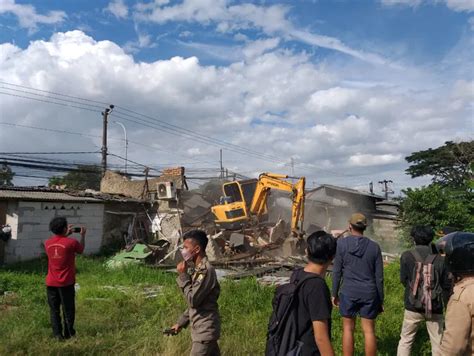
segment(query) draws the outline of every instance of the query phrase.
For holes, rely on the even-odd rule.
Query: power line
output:
[[[263,154],[231,143],[200,134],[197,134],[193,131],[166,122],[125,108],[119,108],[123,111],[129,112],[155,121],[153,123],[160,127],[161,130],[165,129],[166,132],[180,136],[197,138],[202,143],[211,144],[218,147],[225,146],[232,151],[249,154],[257,158],[266,159],[272,159],[279,163],[279,158],[272,158],[272,156]],[[0,94],[8,95],[48,103],[60,105],[68,107],[73,107],[91,111],[98,112],[98,110],[89,107],[100,109],[101,106],[79,102],[67,99],[57,98],[46,95],[38,94],[23,90],[15,89],[6,87],[2,87],[2,89],[18,92],[24,94],[32,95],[64,102],[69,104],[24,96],[23,95],[0,92]],[[143,123],[123,117],[123,115],[139,120],[150,123],[150,121],[145,119],[122,112],[120,116],[116,115],[117,117],[143,125]],[[21,86],[23,88],[27,88],[34,91],[47,92],[38,89]],[[97,102],[88,99],[84,99],[77,97],[73,97],[74,98],[86,101]],[[70,96],[56,93],[53,95],[59,95],[65,97],[72,97]],[[169,129],[180,131],[179,132],[169,131]],[[0,82],[4,84],[10,85],[10,83],[4,82]],[[72,105],[68,103],[81,105],[83,106]]]
[[[161,130],[165,129],[166,132],[179,136],[192,137],[202,143],[210,144],[218,147],[222,146],[226,146],[229,150],[243,154],[249,154],[257,158],[267,160],[271,159],[275,163],[281,161],[277,157],[268,155],[240,146],[207,136],[201,134],[197,134],[193,131],[166,122],[125,108],[121,108],[118,110],[126,111],[153,120],[152,124],[159,126]],[[0,93],[1,94],[24,98],[37,101],[65,106],[78,108],[95,112],[99,110],[83,107],[86,106],[97,108],[101,108],[100,106],[73,101],[68,99],[56,98],[50,96],[32,93],[27,91],[5,87],[1,87],[4,89],[55,100],[82,105],[80,106],[61,103],[9,93],[1,92]],[[147,126],[140,122],[126,118],[123,115],[139,120],[150,123],[150,120],[148,120],[122,112],[121,115],[114,115],[120,118],[142,125]],[[36,91],[46,92],[38,89],[21,86],[21,87]],[[65,97],[73,97],[57,93],[53,95],[59,95]],[[81,98],[79,100],[96,102],[91,100]],[[0,82],[4,84],[10,85],[10,83],[4,82]],[[169,129],[175,130],[180,132],[169,131]],[[73,98],[79,99],[77,96]]]
[[[61,103],[56,102],[49,100],[45,100],[19,95],[9,93],[1,92],[0,90],[0,94],[7,95],[9,96],[23,98],[40,102],[54,104],[66,107],[71,107],[89,111],[98,113],[99,111],[97,110],[79,106]]]
[[[66,97],[79,100],[92,102],[103,105],[109,105],[109,103],[102,102],[90,99],[87,99],[75,96],[68,95],[50,91],[43,90],[12,83],[1,81],[0,82],[2,84],[3,84],[26,89],[33,90],[46,93],[64,97]]]
[[[115,116],[140,125],[162,131],[178,136],[192,138],[198,142],[220,147],[224,146],[227,150],[266,161],[272,163],[283,163],[286,167],[292,164],[287,162],[282,162],[280,158],[275,156],[266,154],[208,136],[177,126],[147,115],[142,114],[126,108],[118,107],[114,114]],[[24,96],[2,92],[0,94],[8,95],[68,107],[72,107],[95,112],[101,112],[90,107],[97,108],[100,106],[93,104],[87,104],[87,102],[109,105],[107,103],[59,93],[51,92],[6,82],[0,82],[4,84],[63,97],[59,98],[45,95],[42,95],[16,89],[5,87],[2,89],[19,92],[65,102],[69,104]],[[318,167],[308,168],[303,166],[300,170],[312,171],[316,170],[327,172],[336,176],[345,177],[350,177],[365,176],[369,174],[359,175],[350,175],[329,170]],[[71,99],[79,100],[84,102],[75,101]],[[297,165],[304,164],[299,162]],[[82,106],[74,105],[78,104]]]

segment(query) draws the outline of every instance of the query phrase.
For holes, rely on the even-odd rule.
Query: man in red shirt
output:
[[[48,273],[46,277],[47,295],[54,338],[60,339],[69,338],[75,335],[74,325],[75,313],[75,254],[80,254],[84,251],[85,243],[86,228],[80,228],[80,242],[72,238],[67,237],[73,233],[73,226],[68,224],[66,218],[62,217],[55,217],[50,221],[49,228],[54,234],[44,243],[47,256],[48,256]],[[64,329],[64,334],[60,311],[62,305],[63,309]]]

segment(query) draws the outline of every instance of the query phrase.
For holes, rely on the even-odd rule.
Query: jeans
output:
[[[66,287],[53,287],[47,286],[47,297],[50,310],[50,318],[54,336],[61,338],[69,338],[75,335],[74,325],[75,315],[75,293],[74,284]],[[61,306],[62,308],[64,325],[64,329],[61,319]]]

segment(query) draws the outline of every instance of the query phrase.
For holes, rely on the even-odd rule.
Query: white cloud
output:
[[[438,0],[434,1],[430,0],[381,0],[381,4],[388,6],[393,6],[400,5],[405,6],[416,7],[424,3],[429,4],[443,3],[449,8],[454,11],[461,12],[465,11],[469,12],[474,11],[474,1],[470,0]]]
[[[402,77],[396,69],[386,70],[386,81],[397,78],[397,85],[345,86],[347,82],[359,80],[352,73],[360,73],[364,80],[375,83],[380,79],[372,77],[373,73],[354,67],[351,72],[312,62],[308,56],[281,50],[254,54],[244,60],[224,66],[208,66],[201,64],[198,58],[173,57],[148,63],[138,62],[112,41],[97,41],[79,31],[55,34],[50,40],[32,41],[25,50],[8,43],[0,45],[0,77],[3,81],[70,95],[84,97],[129,108],[200,135],[217,138],[266,155],[266,159],[260,160],[252,155],[233,152],[231,145],[203,143],[199,138],[176,136],[176,130],[146,119],[151,127],[140,125],[126,113],[116,108],[115,118],[126,126],[129,139],[147,147],[130,143],[129,159],[154,165],[169,162],[186,165],[191,161],[218,162],[219,148],[224,148],[224,165],[244,172],[275,171],[289,174],[289,157],[295,157],[295,172],[319,183],[350,185],[363,181],[391,178],[401,187],[414,183],[404,173],[403,157],[414,151],[438,146],[448,139],[465,139],[471,137],[472,125],[466,118],[472,115],[472,81],[462,77],[437,78],[423,70],[404,71]],[[92,112],[1,95],[1,121],[80,132],[101,136],[101,105]],[[62,150],[95,151],[101,146],[100,138],[48,134],[46,139],[36,131],[2,126],[0,130],[0,151],[53,151]],[[118,127],[110,130],[110,153],[123,155],[122,133]],[[7,86],[0,85],[1,91],[16,95],[24,95]],[[99,162],[99,155],[80,158],[84,160],[93,157]],[[413,87],[413,82],[426,87]],[[112,157],[111,163],[121,163]]]
[[[105,9],[107,11],[114,15],[116,18],[121,19],[127,18],[128,14],[128,10],[129,11],[127,6],[124,2],[124,0],[112,0]]]
[[[445,0],[447,6],[451,9],[455,11],[467,11],[469,12],[474,11],[474,1],[470,0]]]
[[[470,17],[468,21],[470,25],[472,31],[473,30],[474,32],[474,17]]]
[[[295,28],[287,18],[289,7],[280,5],[262,6],[248,3],[235,5],[231,5],[225,0],[185,0],[178,4],[172,5],[160,3],[140,4],[135,7],[137,11],[134,16],[137,20],[155,22],[161,24],[172,21],[185,21],[206,24],[214,23],[218,32],[234,32],[244,29],[255,28],[260,29],[269,36],[281,35],[286,38],[302,42],[311,45],[331,49],[374,64],[390,64],[382,57],[376,54],[353,49],[337,38],[316,34]]]
[[[279,38],[269,38],[271,39],[266,39],[258,40],[251,42],[243,49],[243,54],[247,57],[253,57],[258,56],[264,53],[277,47],[279,46],[280,40]]]
[[[9,13],[14,14],[18,18],[19,24],[22,28],[26,28],[31,32],[37,31],[38,24],[55,24],[63,22],[67,17],[65,12],[61,11],[50,11],[46,14],[38,14],[35,7],[31,5],[19,4],[16,3],[15,0],[0,0],[0,14]]]
[[[352,101],[356,99],[357,95],[357,91],[353,89],[350,89],[338,87],[318,91],[311,95],[310,99],[308,101],[306,106],[309,111],[314,112],[318,114],[327,111],[346,109],[350,109],[348,107]]]
[[[383,165],[401,162],[403,160],[403,156],[400,154],[385,154],[381,155],[367,154],[356,154],[349,157],[349,166],[358,166],[362,167]]]

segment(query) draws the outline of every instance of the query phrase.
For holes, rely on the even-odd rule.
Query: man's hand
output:
[[[73,229],[74,225],[72,224],[68,224],[66,235],[67,236],[71,235],[73,233]]]
[[[174,325],[170,328],[175,331],[176,335],[177,334],[181,331],[182,328],[177,324]]]
[[[186,263],[185,261],[180,261],[182,262],[179,262],[177,266],[177,270],[179,274],[184,273],[186,273],[187,268]]]
[[[84,238],[86,234],[87,230],[86,227],[81,227],[81,229],[80,234],[82,238]]]
[[[332,297],[332,302],[333,306],[338,307],[339,307],[339,298],[337,297]]]

